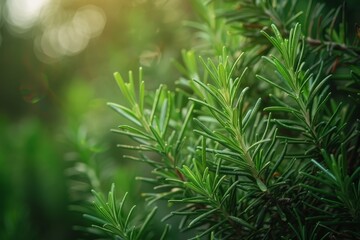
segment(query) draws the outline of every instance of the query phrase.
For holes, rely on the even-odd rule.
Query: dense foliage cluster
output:
[[[133,139],[129,144],[118,144],[120,148],[133,150],[134,154],[124,157],[148,164],[152,170],[152,177],[145,176],[137,178],[152,185],[153,191],[142,194],[151,209],[147,215],[137,212],[135,206],[129,208],[125,207],[126,194],[120,201],[116,198],[114,185],[106,200],[100,192],[95,192],[95,210],[86,217],[92,220],[94,226],[87,231],[98,234],[104,234],[112,239],[165,239],[174,228],[178,228],[193,239],[327,239],[360,239],[358,227],[360,223],[360,137],[359,133],[360,73],[360,30],[347,25],[345,4],[333,10],[324,4],[299,1],[277,1],[257,0],[229,1],[207,1],[197,0],[192,2],[199,17],[199,22],[187,22],[194,30],[194,49],[182,52],[182,60],[175,64],[182,75],[174,91],[162,85],[154,92],[146,90],[141,68],[136,78],[131,71],[126,81],[118,72],[114,75],[123,96],[127,101],[126,105],[109,103],[110,107],[122,116],[120,125],[112,131]],[[164,232],[156,231],[151,227],[155,214],[160,214],[164,225]],[[167,204],[167,214],[155,212],[164,200]]]

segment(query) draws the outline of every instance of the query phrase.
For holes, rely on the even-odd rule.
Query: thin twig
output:
[[[348,46],[344,44],[340,44],[335,42],[327,41],[322,41],[318,39],[314,39],[310,37],[307,37],[306,40],[311,46],[318,46],[323,45],[332,49],[345,51],[353,55],[358,58],[360,58],[360,49],[350,46]]]

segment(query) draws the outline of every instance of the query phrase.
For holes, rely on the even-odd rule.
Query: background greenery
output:
[[[122,154],[115,146],[118,141],[109,130],[118,121],[106,105],[107,101],[122,101],[112,74],[116,71],[125,71],[143,66],[148,88],[155,88],[161,82],[167,81],[171,85],[177,75],[170,61],[180,55],[180,49],[189,47],[189,32],[182,26],[182,19],[191,17],[191,7],[187,1],[127,1],[119,0],[97,1],[64,0],[38,1],[5,0],[0,2],[0,187],[1,191],[0,206],[0,239],[74,239],[79,236],[79,232],[71,230],[76,223],[81,223],[82,219],[75,211],[69,211],[69,206],[87,198],[85,193],[90,194],[90,185],[80,184],[89,181],[88,175],[74,177],[72,169],[82,170],[82,166],[74,163],[84,161],[90,156],[94,156],[93,164],[102,169],[101,182],[105,189],[109,188],[111,182],[118,182],[123,192],[134,187],[135,168],[124,160],[120,161]],[[66,45],[61,49],[58,44],[59,38],[65,45],[67,40],[74,45],[81,40],[81,36],[75,36],[73,40],[69,34],[73,34],[70,23],[83,9],[95,9],[95,16],[100,15],[105,22],[102,30],[89,39],[85,47],[73,49]],[[25,13],[41,2],[46,3],[31,25],[32,20]],[[90,17],[88,24],[83,22],[82,28],[87,29],[92,22]],[[60,32],[61,27],[66,29]]]

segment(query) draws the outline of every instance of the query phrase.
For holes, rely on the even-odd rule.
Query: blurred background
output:
[[[127,76],[127,70],[132,70],[136,73],[139,66],[143,67],[147,89],[156,89],[160,82],[172,86],[178,75],[170,60],[179,58],[180,50],[190,46],[188,29],[182,26],[182,20],[191,18],[191,9],[187,1],[175,0],[102,0],[0,0],[0,6],[0,220],[0,239],[75,239],[82,235],[74,229],[74,225],[81,225],[82,217],[78,212],[80,204],[88,199],[92,187],[105,191],[109,190],[110,182],[116,182],[119,196],[131,188],[130,200],[137,201],[139,184],[134,184],[135,170],[144,171],[122,159],[123,154],[115,145],[120,141],[117,135],[111,134],[109,130],[120,124],[121,119],[105,105],[107,101],[122,103],[123,99],[113,78],[113,72],[118,71]]]

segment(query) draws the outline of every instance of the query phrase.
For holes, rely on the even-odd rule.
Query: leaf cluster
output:
[[[212,39],[211,30],[221,33],[225,28],[234,30],[233,34],[245,38],[249,53],[242,54],[232,45],[215,50],[218,56],[197,59],[195,51],[182,51],[182,63],[175,64],[183,75],[178,82],[178,87],[174,92],[162,85],[153,93],[146,90],[140,67],[137,82],[130,71],[127,82],[118,72],[115,77],[122,94],[128,102],[127,106],[109,102],[110,107],[130,123],[120,125],[113,132],[130,137],[134,141],[130,144],[119,144],[120,148],[134,150],[137,154],[123,157],[146,163],[152,167],[152,177],[137,177],[153,186],[153,191],[142,194],[149,205],[158,205],[162,201],[167,202],[169,211],[161,220],[178,219],[178,229],[193,234],[192,239],[303,239],[355,239],[360,237],[357,227],[360,222],[359,120],[356,115],[359,101],[359,77],[357,44],[344,36],[345,22],[336,20],[344,6],[331,10],[315,28],[314,23],[325,5],[314,5],[310,0],[303,11],[299,11],[299,1],[261,1],[225,1],[221,3],[196,1],[198,11],[205,23],[193,25]],[[122,207],[126,196],[117,204],[112,187],[107,202],[96,192],[95,207],[100,217],[90,217],[97,223],[96,228],[122,239],[137,239],[145,233],[149,221],[153,218],[156,207],[151,210],[143,224],[134,227],[130,224],[134,207],[125,214]],[[338,75],[338,66],[333,67],[333,53],[342,64],[342,71],[347,72],[345,77]],[[215,20],[208,19],[214,9],[217,14]],[[170,230],[166,225],[163,236]],[[258,81],[250,86],[246,85],[251,81]],[[267,91],[261,92],[263,85]]]

